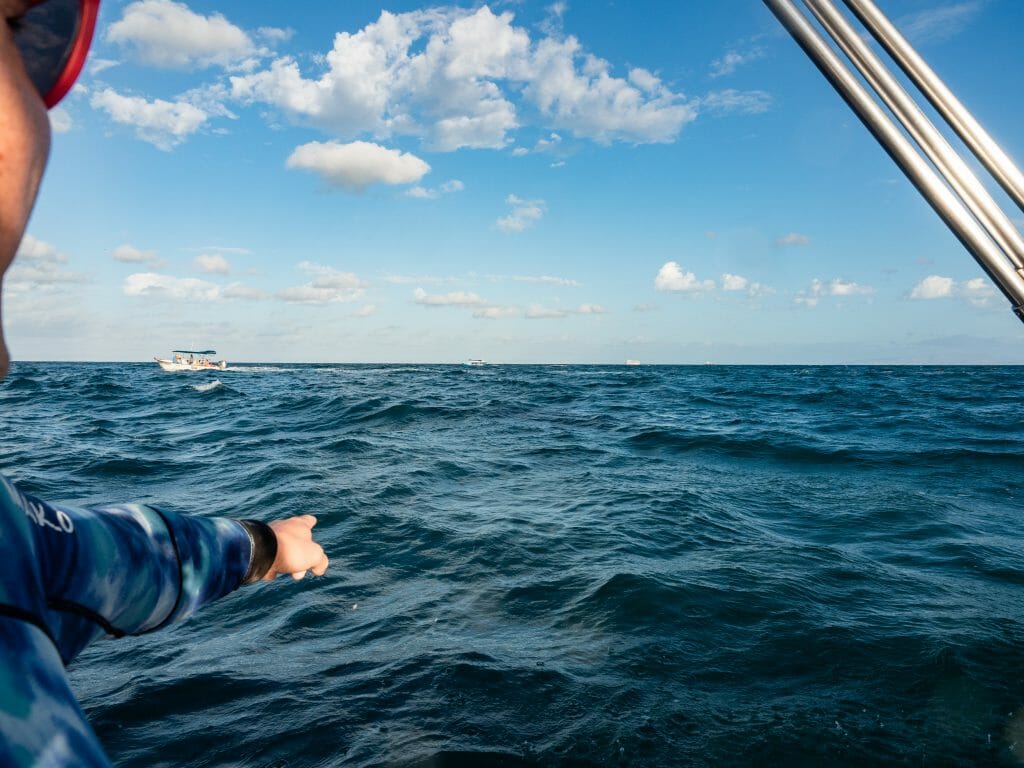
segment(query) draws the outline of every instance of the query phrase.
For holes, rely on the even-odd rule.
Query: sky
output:
[[[448,4],[246,0],[104,0],[91,57],[76,88],[52,114],[53,150],[39,201],[3,293],[9,343],[14,359],[143,361],[181,347],[214,349],[227,361],[366,362],[623,363],[696,364],[1024,363],[1024,329],[1007,302],[759,0],[512,1]],[[1021,0],[878,0],[882,8],[1013,158],[1024,159],[1024,112],[1015,77],[1024,67]],[[1019,227],[1024,216],[991,186]]]

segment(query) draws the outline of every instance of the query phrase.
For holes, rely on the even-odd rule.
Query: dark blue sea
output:
[[[792,766],[1021,766],[1024,760],[1024,369],[968,367],[685,367],[302,365],[245,365],[214,373],[167,374],[153,365],[17,363],[0,389],[0,469],[34,494],[74,504],[138,500],[192,513],[265,519],[311,512],[332,562],[326,577],[246,587],[181,625],[145,638],[98,641],[72,665],[71,680],[98,734],[118,766]]]

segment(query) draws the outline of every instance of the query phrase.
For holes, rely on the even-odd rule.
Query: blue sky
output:
[[[284,2],[265,0],[105,0],[87,73],[53,116],[54,147],[42,194],[4,295],[10,345],[15,359],[145,360],[179,346],[211,347],[231,361],[454,362],[477,356],[494,362],[807,363],[1024,362],[1024,329],[970,258],[759,0],[454,3]],[[1024,7],[1018,0],[882,0],[880,5],[1012,156],[1024,159],[1024,114],[1014,77],[1024,66],[1018,39]]]

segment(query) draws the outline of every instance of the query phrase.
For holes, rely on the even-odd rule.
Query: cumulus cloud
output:
[[[64,266],[68,261],[68,257],[51,244],[26,234],[22,240],[16,253],[15,259],[7,274],[5,284],[10,288],[17,291],[25,289],[48,288],[63,284],[77,284],[89,282],[89,277],[84,274],[68,270]]]
[[[512,207],[512,211],[507,215],[496,220],[497,227],[503,231],[511,233],[521,232],[530,227],[544,216],[545,200],[524,200],[511,193],[505,198],[505,203]]]
[[[142,296],[191,302],[210,302],[218,300],[221,296],[221,288],[213,283],[193,278],[181,278],[151,272],[132,274],[125,278],[122,288],[125,295],[132,296]]]
[[[163,263],[155,250],[142,250],[130,244],[126,243],[116,247],[113,252],[113,259],[119,262],[133,264],[146,264],[152,269],[159,269],[163,267]]]
[[[361,191],[375,183],[394,185],[409,184],[419,181],[431,168],[427,163],[414,155],[367,142],[357,141],[347,144],[332,142],[311,142],[297,147],[285,163],[288,168],[307,170],[317,173],[330,184],[351,191]]]
[[[62,107],[58,106],[48,111],[48,115],[52,131],[57,134],[69,132],[73,127],[74,123],[70,114]]]
[[[861,285],[855,282],[844,280],[838,277],[826,282],[815,278],[807,290],[797,293],[793,300],[795,304],[810,307],[816,307],[824,297],[844,297],[873,294],[876,290],[872,287]]]
[[[438,188],[426,188],[419,186],[408,189],[405,194],[410,197],[417,199],[436,199],[442,196],[458,192],[463,191],[465,187],[462,181],[454,179],[440,185]]]
[[[311,276],[312,280],[304,285],[286,288],[278,292],[277,297],[290,303],[301,303],[316,304],[357,301],[364,295],[367,284],[353,273],[339,271],[331,267],[303,260],[298,266],[299,270]]]
[[[527,28],[515,26],[512,12],[495,13],[485,5],[474,10],[452,7],[398,13],[382,12],[379,18],[355,33],[336,33],[332,50],[315,60],[318,71],[306,73],[295,58],[280,57],[265,68],[231,78],[232,95],[244,102],[270,104],[295,119],[305,120],[349,140],[363,133],[379,138],[401,135],[415,136],[437,151],[452,151],[462,147],[503,148],[511,142],[510,133],[521,125],[515,100],[522,99],[543,126],[600,142],[660,143],[673,141],[684,125],[697,117],[695,107],[646,69],[634,68],[624,77],[613,74],[611,64],[586,52],[576,38],[548,32],[533,39]]]
[[[185,101],[171,102],[160,99],[149,101],[141,97],[125,96],[107,88],[94,94],[90,102],[93,107],[105,111],[115,122],[134,127],[137,136],[164,151],[169,151],[199,129],[208,120],[208,113]]]
[[[519,308],[512,306],[494,305],[478,308],[473,311],[473,317],[480,319],[499,319],[519,316],[520,312]]]
[[[995,290],[990,283],[980,277],[957,283],[953,278],[936,275],[929,275],[923,279],[911,290],[910,298],[917,300],[927,300],[949,298],[961,298],[976,306],[987,306],[991,300],[997,295]]]
[[[99,58],[90,56],[88,68],[90,74],[94,76],[99,74],[108,69],[118,66],[121,62],[116,60]]]
[[[867,286],[863,286],[857,283],[836,278],[830,281],[825,289],[826,295],[837,296],[841,296],[864,295],[874,293],[874,288]]]
[[[555,308],[548,308],[538,304],[532,304],[526,311],[524,316],[528,319],[561,319],[569,316],[570,312],[566,310]]]
[[[221,293],[224,299],[235,300],[264,300],[269,298],[269,294],[262,290],[235,282],[224,287]]]
[[[760,47],[755,47],[745,51],[733,50],[726,52],[723,56],[712,61],[709,74],[710,78],[718,78],[732,74],[742,65],[764,58],[765,50]]]
[[[108,41],[126,47],[135,59],[143,63],[162,68],[187,69],[234,65],[254,55],[258,51],[250,36],[219,13],[203,16],[192,11],[185,4],[166,0],[137,0],[124,8],[120,19],[110,26],[106,36]]]
[[[581,283],[572,279],[562,277],[546,275],[517,275],[512,277],[512,281],[539,284],[570,287],[580,287]]]
[[[356,317],[363,318],[373,316],[377,311],[377,307],[373,304],[369,304],[355,310],[351,314],[352,317]]]
[[[722,288],[726,291],[742,291],[748,288],[749,281],[743,276],[726,273],[722,275]]]
[[[416,288],[413,295],[415,303],[428,306],[480,307],[488,305],[487,301],[474,292],[457,291],[444,294],[428,294],[423,288]]]
[[[208,273],[227,274],[230,272],[230,265],[226,258],[220,254],[201,254],[195,258],[194,264],[200,271]]]
[[[688,271],[684,272],[678,263],[670,260],[661,267],[655,278],[655,286],[656,290],[689,293],[700,293],[715,290],[715,282],[711,280],[698,280],[694,273]]]
[[[579,305],[576,311],[578,314],[589,315],[605,314],[608,312],[601,304],[587,303]]]
[[[399,285],[422,283],[436,284],[457,282],[458,278],[450,277],[390,274],[383,278],[384,282],[392,284]]]
[[[783,236],[775,240],[775,245],[779,247],[808,246],[811,242],[810,237],[804,234],[794,232]]]

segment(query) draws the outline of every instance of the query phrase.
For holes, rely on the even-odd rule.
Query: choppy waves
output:
[[[0,387],[2,469],[35,493],[74,503],[137,499],[198,513],[265,519],[311,511],[334,564],[325,579],[249,587],[168,633],[96,645],[77,662],[72,676],[87,711],[117,764],[131,766],[823,765],[908,764],[1018,765],[1024,750],[1024,551],[1022,540],[1024,417],[1015,368],[679,368],[367,366],[244,366],[208,376],[165,375],[154,367],[22,363]]]

